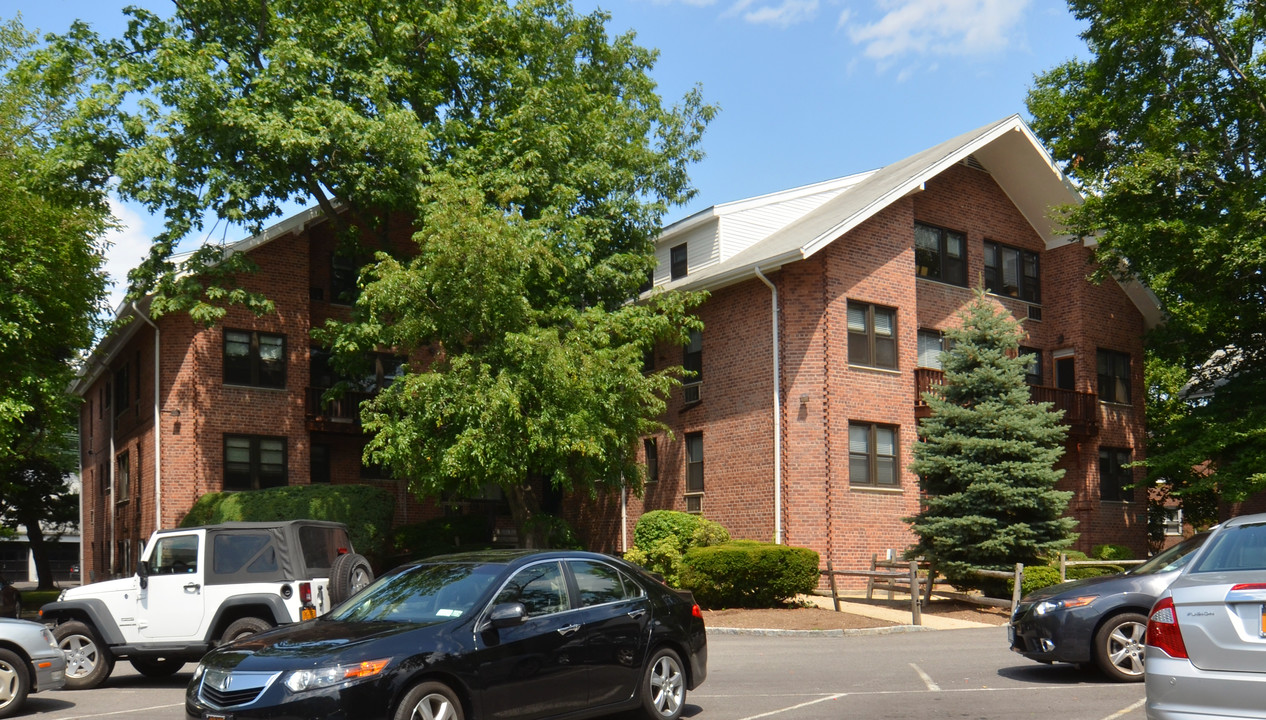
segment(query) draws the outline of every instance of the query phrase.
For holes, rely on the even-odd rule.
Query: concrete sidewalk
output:
[[[912,616],[907,603],[903,607],[873,604],[864,601],[864,595],[858,595],[855,602],[842,595],[840,601],[840,612],[868,617],[904,625],[912,625]],[[921,615],[922,626],[932,629],[943,630],[988,627],[997,627],[991,624],[940,616],[924,611]],[[802,595],[798,599],[829,610],[834,610],[834,604],[830,597],[811,595]]]

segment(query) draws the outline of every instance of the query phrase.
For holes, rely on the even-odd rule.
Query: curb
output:
[[[749,628],[706,627],[707,634],[743,636],[816,637],[877,636],[918,632],[936,631],[937,629],[925,626],[902,625],[884,627],[851,629],[795,630]]]

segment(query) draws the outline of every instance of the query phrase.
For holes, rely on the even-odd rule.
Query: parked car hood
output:
[[[423,624],[392,622],[351,622],[315,620],[281,627],[248,637],[219,649],[205,660],[207,665],[245,670],[287,668],[294,669],[337,662],[358,661],[373,654],[390,655],[399,647],[407,647],[412,654],[440,644],[442,631],[449,623]],[[391,643],[390,638],[408,634],[413,636]]]
[[[1021,602],[1028,603],[1039,602],[1059,595],[1072,594],[1084,594],[1088,591],[1103,593],[1125,592],[1142,583],[1138,582],[1151,576],[1135,576],[1120,573],[1111,575],[1079,579],[1045,587],[1034,591],[1025,597]]]
[[[64,589],[60,600],[73,600],[88,597],[99,597],[104,594],[113,593],[131,592],[137,590],[137,576],[104,581]]]

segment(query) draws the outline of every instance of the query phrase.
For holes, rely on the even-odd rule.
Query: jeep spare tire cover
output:
[[[343,602],[372,582],[374,575],[369,563],[365,557],[357,553],[347,553],[337,557],[332,566],[331,570],[329,591],[332,604],[337,605]]]

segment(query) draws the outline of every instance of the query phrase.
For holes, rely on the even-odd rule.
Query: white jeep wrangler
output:
[[[99,687],[109,676],[117,658],[127,658],[138,671],[149,677],[166,677],[178,671],[186,662],[198,660],[213,647],[281,624],[310,619],[324,613],[368,584],[374,576],[366,559],[352,550],[346,526],[333,522],[299,520],[278,522],[243,522],[155,532],[147,544],[135,576],[66,589],[56,602],[43,606],[41,619],[50,626],[67,659],[66,689]]]

